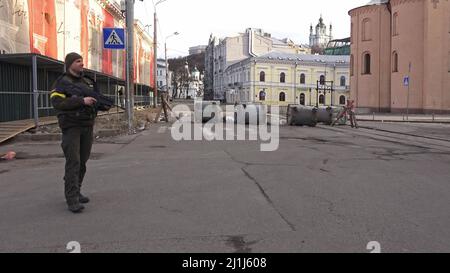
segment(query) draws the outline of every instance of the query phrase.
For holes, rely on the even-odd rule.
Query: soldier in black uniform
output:
[[[108,111],[107,107],[99,107],[97,103],[100,94],[97,89],[95,81],[82,74],[84,66],[82,56],[76,53],[70,53],[65,57],[66,72],[55,81],[54,88],[51,93],[51,101],[53,106],[57,111],[59,125],[62,131],[62,147],[66,160],[64,181],[65,179],[65,196],[69,210],[75,213],[81,212],[85,207],[81,204],[85,204],[90,201],[88,197],[83,196],[80,191],[86,171],[86,164],[90,156],[93,140],[93,128],[98,110],[103,111]]]

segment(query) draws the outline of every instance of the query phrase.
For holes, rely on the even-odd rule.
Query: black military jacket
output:
[[[68,73],[66,73],[57,79],[54,85],[54,88],[51,93],[51,101],[53,106],[57,111],[59,126],[63,129],[74,127],[89,127],[94,125],[97,114],[97,110],[95,106],[89,106],[84,104],[84,97],[93,97],[98,99],[98,93],[96,89],[95,81],[85,76],[76,77]]]

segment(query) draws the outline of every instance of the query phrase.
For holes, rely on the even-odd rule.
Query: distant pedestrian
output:
[[[84,75],[83,70],[84,66],[82,56],[76,53],[71,53],[66,56],[65,60],[66,72],[58,78],[54,84],[54,88],[51,93],[51,101],[53,106],[57,111],[59,125],[62,131],[62,147],[66,161],[64,178],[65,184],[65,196],[68,207],[68,209],[74,213],[80,213],[84,208],[83,204],[90,202],[89,198],[82,195],[81,190],[82,183],[86,172],[86,164],[90,156],[93,140],[93,128],[98,110],[105,111],[110,109],[100,109],[96,102],[100,99],[95,81]]]
[[[119,103],[120,107],[125,108],[125,98],[123,90],[123,87],[120,87],[118,91]]]

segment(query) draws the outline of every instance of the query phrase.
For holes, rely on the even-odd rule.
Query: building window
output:
[[[260,82],[265,82],[265,73],[266,72],[262,71],[260,73]]]
[[[370,53],[367,53],[367,52],[363,54],[363,74],[370,74],[371,72],[371,57]]]
[[[350,75],[353,76],[354,74],[354,57],[352,54],[350,57]]]
[[[325,99],[324,95],[320,95],[319,98],[319,104],[325,104]]]
[[[346,97],[342,95],[341,97],[340,95],[339,101],[340,105],[345,105],[346,103]]]
[[[363,20],[362,25],[362,39],[363,41],[367,41],[371,39],[371,24],[370,19],[367,18]]]
[[[394,50],[392,57],[393,55],[392,59],[393,65],[393,72],[398,72],[398,53],[395,51]]]
[[[393,18],[393,31],[392,29],[393,36],[395,36],[399,35],[398,30],[398,13],[394,13]]]
[[[325,85],[325,83],[326,79],[324,75],[321,75],[320,78],[320,85]]]
[[[305,84],[306,82],[306,77],[304,73],[303,72],[300,76],[300,84]]]
[[[281,92],[279,96],[279,101],[281,102],[285,102],[286,100],[286,96],[284,92]]]
[[[340,85],[341,87],[345,87],[346,85],[346,80],[345,76],[341,76],[340,81]]]
[[[302,93],[300,95],[300,105],[305,105],[305,95],[306,94]]]
[[[280,83],[285,83],[285,73],[283,72],[281,73],[280,74]]]
[[[259,100],[261,101],[265,101],[266,95],[267,94],[263,91],[260,91],[259,96]]]

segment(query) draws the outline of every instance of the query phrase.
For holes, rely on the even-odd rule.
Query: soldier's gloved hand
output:
[[[90,106],[94,105],[97,101],[95,98],[91,97],[85,97],[84,100],[84,104]]]

